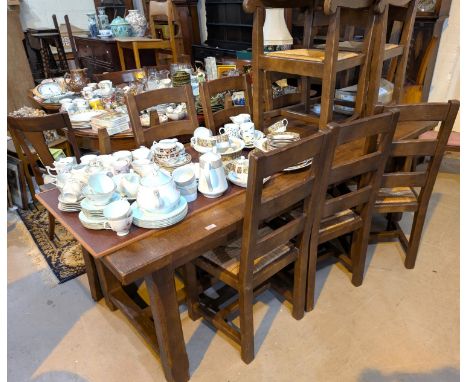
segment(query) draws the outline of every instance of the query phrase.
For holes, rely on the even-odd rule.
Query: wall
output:
[[[64,16],[68,14],[71,24],[79,28],[87,30],[87,18],[86,13],[95,11],[94,2],[93,0],[21,0],[20,17],[23,30],[27,28],[41,28],[54,27],[52,19],[52,15],[56,13],[58,22],[60,24],[64,23]]]
[[[452,0],[449,18],[446,22],[442,34],[429,97],[429,101],[446,101],[450,99],[460,99],[460,8],[460,4],[459,0]],[[454,131],[460,131],[460,117],[459,114],[454,126]]]

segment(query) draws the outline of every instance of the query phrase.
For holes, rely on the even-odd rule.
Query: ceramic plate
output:
[[[231,171],[230,171],[227,176],[228,180],[232,182],[234,184],[240,187],[247,188],[247,183],[243,183],[237,176],[235,172]],[[265,183],[272,177],[270,176],[265,178],[264,177],[263,183]]]
[[[313,159],[309,159],[307,160],[302,162],[294,166],[289,167],[283,170],[284,171],[288,172],[289,171],[293,171],[301,169],[311,165]],[[267,145],[267,140],[266,138],[262,138],[254,143],[255,147],[256,148],[264,152],[268,152]]]
[[[161,228],[168,227],[177,223],[184,219],[187,214],[188,210],[188,206],[187,201],[181,196],[179,204],[175,210],[167,214],[149,214],[146,212],[141,211],[138,207],[137,202],[135,202],[131,205],[133,216],[133,223],[138,227],[151,229],[156,228]],[[156,215],[158,218],[155,219]]]
[[[48,98],[56,96],[62,94],[62,89],[59,83],[55,82],[49,82],[38,85],[36,89],[37,93],[43,98]]]

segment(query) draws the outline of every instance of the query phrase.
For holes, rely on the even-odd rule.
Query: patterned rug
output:
[[[80,245],[60,223],[56,222],[55,231],[55,237],[52,242],[48,236],[48,212],[39,204],[37,209],[29,210],[24,210],[18,209],[19,215],[30,233],[43,256],[60,283],[65,282],[85,273],[85,266],[81,251]]]

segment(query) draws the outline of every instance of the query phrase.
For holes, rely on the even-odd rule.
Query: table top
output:
[[[79,221],[77,213],[63,212],[57,209],[59,190],[53,189],[36,195],[38,200],[57,218],[88,251],[92,256],[101,258],[123,284],[128,284],[153,271],[169,264],[175,267],[186,263],[211,247],[215,241],[223,242],[227,235],[241,228],[244,213],[245,189],[241,188],[229,183],[229,188],[221,198],[209,199],[199,194],[197,200],[189,204],[189,213],[183,221],[169,228],[149,230],[133,226],[128,236],[118,237],[113,231],[107,230],[94,231],[84,228]],[[294,172],[277,174],[265,184],[265,194],[273,194],[303,180],[307,171]],[[430,128],[427,123],[403,123],[398,125],[395,139],[416,138],[422,132]],[[362,142],[354,142],[339,147],[335,155],[335,162],[347,161],[363,148]],[[187,148],[196,162],[199,155],[190,148]],[[302,127],[290,130],[303,130],[302,135],[307,135]]]

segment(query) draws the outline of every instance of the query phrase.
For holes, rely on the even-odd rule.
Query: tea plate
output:
[[[132,203],[131,207],[133,216],[133,223],[138,227],[151,229],[154,228],[161,228],[168,227],[177,223],[184,219],[188,212],[188,204],[185,198],[181,197],[178,205],[174,210],[169,213],[165,214],[151,214],[147,212],[141,210],[138,206],[137,202]]]
[[[307,167],[312,164],[313,158],[306,160],[294,166],[289,167],[284,169],[283,171],[290,172],[288,171],[293,171],[301,169]],[[262,138],[254,143],[255,147],[256,148],[261,151],[266,152],[270,151],[267,147],[267,140],[266,138]]]

